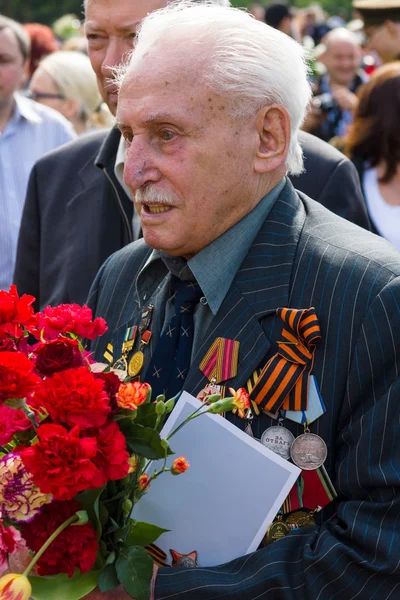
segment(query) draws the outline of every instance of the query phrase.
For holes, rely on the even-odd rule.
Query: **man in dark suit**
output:
[[[138,237],[140,228],[137,218],[133,227],[134,209],[129,193],[122,180],[123,149],[119,129],[89,134],[55,152],[50,153],[36,164],[31,175],[20,232],[14,280],[20,292],[35,295],[38,308],[68,302],[84,303],[97,271],[107,257]],[[305,156],[305,172],[291,178],[295,186],[337,214],[365,228],[370,227],[357,176],[351,163],[339,152],[311,135],[300,132],[299,137]],[[152,10],[163,5],[162,1],[131,2],[127,0],[103,1],[99,3],[89,1],[86,6],[88,17],[87,33],[89,44],[89,53],[103,97],[114,114],[116,109],[117,99],[114,88],[107,83],[112,68],[121,62],[133,39],[118,23],[132,24],[128,32],[133,32],[139,19]],[[119,43],[110,44],[113,39]]]
[[[117,120],[128,146],[125,161],[125,180],[135,196],[144,238],[112,255],[101,269],[92,288],[90,303],[96,314],[107,318],[109,332],[93,348],[98,361],[110,342],[118,359],[127,327],[139,324],[142,313],[152,304],[151,341],[144,349],[144,368],[140,376],[157,387],[161,367],[167,374],[166,385],[171,393],[183,388],[196,396],[208,382],[199,365],[217,337],[239,342],[238,372],[220,383],[233,387],[254,386],[253,399],[259,414],[252,423],[256,438],[276,422],[261,409],[276,413],[287,394],[257,383],[260,372],[273,357],[292,356],[303,346],[308,323],[301,321],[300,333],[290,318],[294,346],[283,349],[285,309],[302,311],[314,306],[321,335],[308,366],[314,378],[298,379],[301,399],[306,381],[318,387],[326,411],[308,426],[315,441],[328,452],[324,465],[338,495],[313,521],[254,553],[224,565],[205,569],[160,569],[155,580],[154,598],[192,600],[277,598],[284,600],[395,598],[400,585],[399,511],[400,507],[400,449],[398,396],[400,392],[400,255],[383,240],[343,220],[294,189],[285,174],[299,171],[302,163],[296,137],[310,94],[301,51],[293,40],[240,12],[209,6],[176,8],[145,20],[127,71],[122,72]],[[171,322],[180,314],[174,300],[183,288],[197,289],[200,300],[193,308],[193,339],[187,369],[174,376],[180,341],[187,332],[181,330],[176,355],[161,363],[155,362],[172,331]],[[285,425],[299,440],[305,428],[286,418]],[[318,502],[311,486],[304,509],[316,510]],[[238,481],[244,485],[247,477],[268,477],[268,473],[252,473],[250,465],[248,473],[238,473]],[[92,594],[92,598],[125,598],[123,590],[108,595]],[[232,421],[243,428],[245,423],[235,416]]]

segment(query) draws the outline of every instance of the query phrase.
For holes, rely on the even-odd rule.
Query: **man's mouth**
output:
[[[151,204],[152,205],[143,204],[145,205],[143,205],[146,211],[152,214],[162,213],[171,210],[172,206]]]

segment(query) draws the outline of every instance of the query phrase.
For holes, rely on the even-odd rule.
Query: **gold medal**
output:
[[[136,377],[140,372],[143,366],[144,362],[144,356],[143,352],[140,350],[136,352],[135,352],[131,358],[129,362],[128,371],[130,377]]]
[[[302,527],[315,525],[314,515],[316,511],[309,511],[305,509],[300,509],[293,511],[285,516],[285,522],[289,524],[295,525],[298,527]]]
[[[269,526],[263,540],[264,545],[268,545],[286,536],[292,530],[286,522],[282,521],[282,517],[279,515],[276,520]]]
[[[120,370],[126,373],[128,369],[127,362],[125,356],[121,356],[113,365],[112,368],[115,370]]]

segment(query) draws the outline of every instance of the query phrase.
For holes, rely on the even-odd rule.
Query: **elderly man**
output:
[[[361,84],[367,81],[367,75],[360,69],[361,51],[359,42],[355,34],[343,28],[331,30],[323,39],[325,50],[319,59],[326,65],[326,73],[317,78],[314,87],[314,97],[311,108],[302,129],[312,133],[327,142],[336,136],[344,136],[353,120],[353,114],[358,104],[356,93]]]
[[[185,3],[153,14],[144,21],[127,70],[122,72],[117,120],[127,145],[124,180],[134,195],[145,237],[110,257],[97,276],[90,299],[94,311],[108,320],[109,333],[93,347],[96,356],[101,361],[107,343],[113,344],[115,358],[120,357],[126,328],[140,324],[142,313],[152,311],[150,344],[144,346],[144,366],[140,378],[152,384],[155,394],[166,388],[170,396],[184,389],[196,396],[209,382],[199,366],[217,337],[239,343],[237,374],[220,383],[234,387],[249,386],[257,415],[252,422],[256,439],[273,424],[286,395],[277,385],[269,389],[269,359],[278,359],[286,324],[293,329],[294,339],[301,340],[293,319],[303,319],[304,311],[314,306],[321,334],[311,362],[314,389],[319,388],[319,418],[312,420],[306,392],[299,395],[306,402],[306,431],[296,408],[284,427],[298,438],[305,432],[329,452],[324,465],[338,496],[311,520],[278,541],[231,563],[207,569],[160,569],[155,580],[155,599],[210,600],[223,597],[244,600],[260,598],[307,599],[391,597],[400,586],[399,509],[400,438],[399,433],[400,354],[397,347],[400,334],[400,256],[388,243],[339,218],[294,189],[286,175],[302,169],[302,159],[297,137],[310,95],[302,49],[287,36],[234,9]],[[194,330],[191,349],[186,343],[184,357],[178,348],[182,331],[171,332],[170,321],[179,315],[180,303],[175,306],[175,291],[190,293]],[[316,486],[298,487],[303,512],[315,510],[320,503]],[[238,473],[239,485],[249,477],[268,477],[268,473],[252,473],[250,465],[248,473]],[[172,336],[177,350],[160,359]],[[245,426],[237,417],[231,417],[238,426]],[[179,357],[180,374],[174,369]]]
[[[15,278],[19,291],[35,295],[38,307],[65,302],[84,302],[97,271],[108,256],[140,236],[140,222],[134,210],[130,191],[123,181],[123,172],[125,143],[117,129],[89,134],[60,150],[49,154],[35,165],[31,177],[20,231]],[[86,0],[85,4],[88,51],[101,93],[111,112],[115,114],[118,99],[115,88],[110,82],[113,70],[123,59],[134,43],[136,26],[147,14],[166,5],[166,0]],[[356,171],[348,159],[331,147],[304,132],[300,141],[305,153],[305,171],[294,178],[295,186],[334,212],[368,229],[369,224]],[[229,5],[229,0],[213,0],[216,4]]]
[[[353,8],[359,12],[364,22],[364,29],[367,39],[367,45],[368,49],[376,51],[384,63],[400,59],[400,0],[353,0]]]

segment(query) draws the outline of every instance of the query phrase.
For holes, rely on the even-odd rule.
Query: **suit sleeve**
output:
[[[371,227],[362,192],[358,174],[352,162],[345,158],[339,162],[327,181],[318,198],[319,202],[337,214],[346,219],[370,231]]]
[[[334,516],[315,526],[296,530],[268,547],[224,565],[213,568],[187,570],[167,568],[161,569],[157,578],[155,600],[213,600],[224,598],[235,600],[277,599],[282,600],[346,600],[359,599],[394,600],[400,596],[400,459],[400,347],[400,278],[394,278],[373,300],[357,336],[350,369],[342,391],[337,398],[341,408],[339,419],[334,425],[336,445],[328,449],[335,455],[335,474],[333,482],[338,492]]]
[[[36,300],[35,307],[37,310],[41,304],[40,300],[40,221],[39,198],[37,167],[34,166],[30,175],[20,228],[17,249],[16,264],[14,274],[14,281],[20,294],[26,293],[35,296]]]

